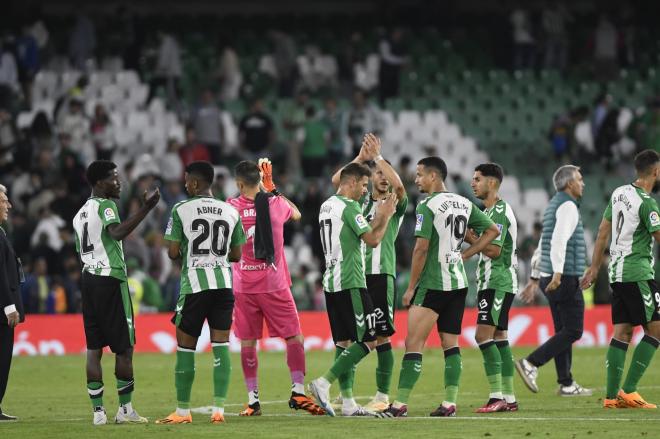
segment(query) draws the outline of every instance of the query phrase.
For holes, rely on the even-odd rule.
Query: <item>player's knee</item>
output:
[[[566,336],[570,339],[571,342],[574,342],[578,340],[582,337],[583,332],[583,328],[566,328],[565,331]]]
[[[653,322],[647,326],[644,330],[645,334],[657,340],[660,340],[660,321],[655,321],[657,322]],[[632,338],[632,327],[630,330],[630,338]]]
[[[483,328],[478,328],[476,332],[475,333],[475,340],[477,344],[481,344],[489,340],[493,340],[493,335],[490,331],[486,330],[481,329]]]
[[[285,338],[286,343],[289,344],[295,343],[304,344],[304,337],[302,334],[300,334],[296,335],[291,337]]]
[[[631,327],[618,327],[615,325],[613,336],[613,338],[622,342],[626,343],[630,343],[633,333],[633,328]]]
[[[386,344],[391,342],[390,337],[386,337],[378,336],[376,341],[377,345],[379,345]]]
[[[372,351],[376,349],[377,342],[375,340],[373,341],[364,342],[364,344],[368,347],[370,351]]]
[[[249,348],[254,347],[256,347],[257,344],[257,340],[241,340],[241,347]]]

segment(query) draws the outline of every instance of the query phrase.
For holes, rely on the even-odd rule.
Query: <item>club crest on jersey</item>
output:
[[[416,217],[416,222],[415,231],[421,231],[422,229],[423,221],[424,217],[423,214],[417,214]]]
[[[114,211],[112,208],[109,207],[104,210],[104,216],[106,221],[108,221],[115,220],[116,218]]]
[[[365,228],[369,225],[368,224],[366,220],[363,215],[359,214],[355,216],[355,219],[356,223],[359,228]]]
[[[650,213],[649,217],[650,223],[652,226],[656,226],[660,225],[660,217],[658,213],[654,211]]]

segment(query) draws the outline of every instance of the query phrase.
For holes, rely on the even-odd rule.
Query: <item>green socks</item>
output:
[[[93,408],[98,407],[103,407],[103,395],[104,387],[103,382],[97,381],[91,381],[87,383],[87,388],[88,392],[91,402]]]
[[[389,393],[392,375],[394,360],[391,343],[386,343],[376,347],[378,362],[376,373],[376,383],[378,392],[385,394]]]
[[[494,340],[489,340],[479,345],[484,361],[484,366],[490,389],[490,398],[502,399],[502,362],[499,350],[495,344]]]
[[[354,374],[353,367],[361,361],[370,351],[367,345],[363,343],[354,343],[348,348],[337,354],[336,351],[336,360],[332,366],[323,376],[328,382],[332,383],[344,374],[349,373]],[[351,390],[352,388],[352,379],[349,375],[346,382],[351,382]]]
[[[513,380],[514,372],[514,362],[512,352],[508,340],[497,340],[495,343],[499,351],[502,364],[501,368],[502,384],[502,393],[507,402],[510,403],[515,401]]]
[[[406,353],[403,357],[399,380],[397,395],[395,400],[406,405],[407,403],[411,392],[418,379],[421,374],[422,366],[422,353]]]
[[[626,393],[631,393],[636,391],[639,382],[651,361],[660,342],[656,339],[648,335],[645,335],[635,349],[627,375],[623,385],[623,391]],[[609,383],[609,373],[608,375],[608,385]],[[608,353],[608,360],[609,358],[609,351]]]
[[[128,380],[124,380],[117,378],[117,385],[119,404],[124,405],[130,403],[132,399],[132,395],[134,388],[134,381],[132,378]]]
[[[175,376],[175,384],[177,396],[177,407],[183,409],[189,409],[190,407],[191,390],[195,375],[195,350],[186,348],[178,347],[176,353]]]
[[[214,355],[213,366],[214,402],[214,407],[223,407],[227,396],[230,379],[231,369],[231,365],[228,342],[222,343],[212,343],[213,357]]]
[[[339,384],[341,397],[347,399],[353,398],[353,387],[356,368],[358,368],[354,364],[348,371],[344,373],[337,377]],[[335,357],[335,361],[339,358],[346,349],[340,346],[336,346]]]
[[[457,396],[462,368],[461,356],[459,347],[454,347],[444,351],[445,363],[445,371],[444,375],[445,385],[445,402],[456,404]]]
[[[620,388],[621,379],[623,375],[626,355],[629,344],[612,338],[606,357],[606,374],[607,378],[606,385],[606,399],[615,399]]]

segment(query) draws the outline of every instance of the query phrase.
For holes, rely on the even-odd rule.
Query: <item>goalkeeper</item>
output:
[[[307,397],[304,390],[305,356],[297,309],[290,290],[291,281],[284,253],[283,225],[288,221],[298,221],[301,217],[299,210],[293,203],[277,191],[272,179],[272,165],[268,159],[260,159],[258,164],[251,161],[242,161],[235,167],[235,180],[241,196],[227,201],[239,211],[248,240],[243,246],[241,259],[232,268],[235,299],[234,318],[235,335],[241,340],[241,362],[248,393],[248,403],[241,416],[261,416],[258,386],[258,374],[257,341],[263,337],[263,321],[267,324],[270,337],[282,337],[286,342],[286,353],[292,384],[289,406],[293,409],[303,409],[315,415],[324,415],[325,411]]]

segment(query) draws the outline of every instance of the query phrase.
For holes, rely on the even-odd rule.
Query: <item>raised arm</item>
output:
[[[377,247],[382,240],[386,231],[390,219],[396,210],[397,198],[394,194],[390,194],[386,199],[379,203],[377,207],[375,216],[370,224],[371,230],[362,234],[361,237],[365,244],[371,247]]]
[[[137,212],[126,220],[120,223],[111,224],[107,226],[107,230],[113,240],[120,241],[122,240],[127,236],[143,221],[146,216],[157,204],[160,199],[160,193],[158,188],[149,196],[147,195],[147,191],[144,191],[142,198],[143,204]]]
[[[357,163],[361,164],[365,162],[373,159],[373,157],[368,156],[364,147],[364,141],[363,144],[358,155],[349,163]],[[334,188],[336,189],[339,187],[340,181],[341,172],[346,165],[345,165],[337,171],[333,175],[331,180]]]
[[[370,151],[373,156],[377,167],[383,174],[392,187],[393,191],[397,196],[400,201],[403,200],[406,194],[404,185],[399,175],[389,163],[385,160],[381,154],[381,140],[372,133],[368,133],[365,137],[365,146],[368,154]]]

